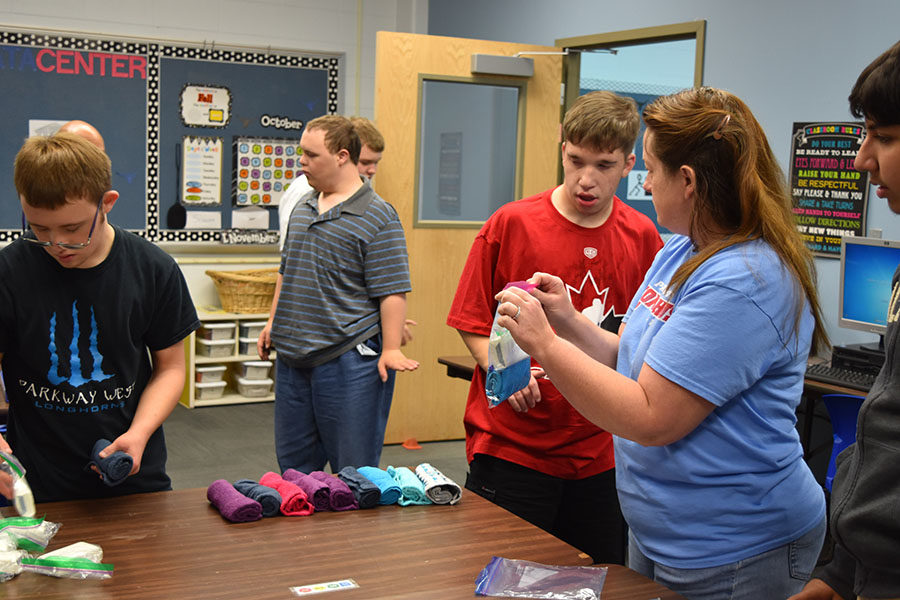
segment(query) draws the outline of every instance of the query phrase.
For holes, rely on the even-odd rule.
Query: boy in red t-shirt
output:
[[[470,469],[466,487],[589,554],[595,562],[624,564],[625,528],[616,493],[612,436],[583,418],[538,370],[526,388],[491,410],[484,390],[490,329],[497,303],[494,297],[507,282],[527,279],[537,271],[557,274],[566,283],[574,306],[614,333],[662,242],[652,221],[614,196],[618,183],[632,168],[636,159],[632,151],[641,124],[634,101],[608,92],[592,92],[578,98],[564,118],[562,153],[564,184],[540,194],[502,206],[482,227],[470,252],[446,323],[458,330],[480,368],[475,370],[465,410],[466,450]],[[528,411],[525,398],[540,399],[540,403]]]

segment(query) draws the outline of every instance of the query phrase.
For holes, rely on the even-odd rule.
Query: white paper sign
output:
[[[181,94],[181,117],[185,125],[200,127],[224,127],[230,122],[231,92],[226,88],[222,87],[191,85],[185,85]]]
[[[186,220],[185,229],[205,229],[220,230],[222,227],[222,216],[220,212],[216,211],[210,211],[188,210],[186,213]]]
[[[232,227],[238,229],[268,229],[269,223],[269,211],[261,207],[247,207],[232,211]]]
[[[182,146],[183,156],[181,197],[182,203],[186,205],[214,205],[221,204],[221,189],[223,145],[221,138],[215,138],[184,136]]]

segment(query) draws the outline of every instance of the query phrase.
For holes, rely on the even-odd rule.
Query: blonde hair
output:
[[[658,98],[644,109],[643,116],[651,135],[651,150],[668,173],[673,173],[683,165],[691,167],[695,173],[696,190],[690,218],[690,234],[691,240],[712,239],[674,273],[670,286],[671,291],[677,290],[703,262],[721,250],[746,241],[761,239],[770,245],[794,277],[803,294],[796,293],[794,327],[796,332],[804,309],[803,295],[808,299],[815,320],[812,347],[815,353],[829,345],[816,289],[814,259],[797,230],[784,176],[773,154],[763,130],[743,101],[728,92],[712,88],[698,88]]]
[[[82,137],[72,133],[58,133],[52,136],[34,136],[27,139],[17,154],[14,163],[14,181],[17,192],[31,207],[54,210],[64,205],[71,199],[82,198],[97,202],[111,187],[111,163],[106,154],[95,145]]]
[[[350,121],[358,135],[362,144],[367,146],[374,152],[383,152],[385,148],[385,142],[383,136],[371,121],[363,117],[355,116],[350,118]]]
[[[627,158],[632,152],[640,129],[640,119],[636,103],[632,98],[619,96],[609,91],[593,91],[579,97],[565,114],[562,126],[563,140],[579,146],[586,146],[592,149],[602,151],[613,151],[620,148]]]

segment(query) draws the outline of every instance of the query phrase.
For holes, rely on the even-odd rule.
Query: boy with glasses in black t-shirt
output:
[[[14,452],[27,470],[27,479],[38,502],[97,497],[170,489],[172,484],[165,472],[166,450],[161,426],[181,396],[185,370],[182,340],[200,325],[183,276],[172,258],[149,242],[109,223],[108,215],[119,197],[111,188],[111,165],[105,153],[96,145],[70,132],[52,136],[28,138],[16,157],[14,179],[23,210],[23,235],[0,252],[0,359],[9,397],[8,442],[0,439],[0,450]],[[122,450],[134,460],[130,476],[113,488],[88,467],[95,443],[104,438],[112,442],[100,455],[100,459]],[[0,494],[9,497],[12,491],[9,475],[0,474]]]

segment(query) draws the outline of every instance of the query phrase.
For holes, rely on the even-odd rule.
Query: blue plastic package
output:
[[[508,330],[498,325],[497,320],[499,315],[496,311],[489,339],[488,354],[489,366],[486,374],[485,389],[490,408],[496,407],[516,392],[525,388],[528,384],[531,376],[530,365],[530,356],[519,347]],[[508,283],[504,288],[517,287],[529,291],[537,286],[522,281]]]
[[[482,596],[524,598],[535,598],[551,600],[600,600],[607,571],[607,567],[569,566],[560,566],[546,565],[529,561],[502,558],[494,556],[476,578],[475,595]]]

